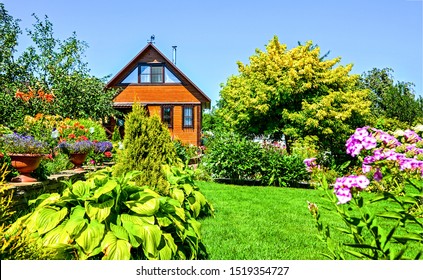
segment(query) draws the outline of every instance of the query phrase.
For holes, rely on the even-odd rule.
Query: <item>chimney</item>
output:
[[[177,65],[176,64],[176,50],[177,46],[172,46],[173,50],[173,55],[172,60],[173,64]]]

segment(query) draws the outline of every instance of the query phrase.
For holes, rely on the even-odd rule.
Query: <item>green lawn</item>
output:
[[[322,215],[322,221],[336,227],[345,227],[337,214],[329,212],[321,207],[328,203],[322,199],[320,191],[309,189],[240,186],[220,184],[211,182],[198,182],[201,191],[212,204],[215,209],[215,217],[201,220],[203,240],[209,254],[209,259],[214,260],[325,260],[321,253],[327,253],[326,245],[318,239],[315,221],[309,212],[307,206],[307,201],[316,202]],[[336,231],[331,233],[336,240],[345,242],[350,241]],[[422,250],[421,246],[413,249],[413,255]],[[378,210],[385,208],[388,204],[382,203],[378,206]],[[362,194],[367,196],[373,194]]]
[[[314,202],[321,201],[318,191],[306,189],[278,188],[274,187],[258,187],[236,186],[205,182],[197,182],[200,188],[215,209],[215,217],[201,220],[203,239],[212,260],[307,260],[324,259],[319,252],[325,252],[325,245],[318,238],[314,220],[307,208],[307,200]]]

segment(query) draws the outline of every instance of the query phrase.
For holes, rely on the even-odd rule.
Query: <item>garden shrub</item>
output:
[[[167,164],[171,165],[177,163],[177,158],[174,146],[172,142],[168,128],[163,124],[157,115],[152,116],[148,116],[144,108],[139,104],[134,104],[133,111],[126,116],[125,123],[125,135],[123,143],[124,149],[120,155],[116,163],[115,174],[120,175],[133,170],[143,171],[137,177],[137,182],[142,185],[146,185],[163,194],[167,193],[169,185],[165,179],[165,175],[163,171],[162,166]]]
[[[18,219],[7,232],[11,235],[21,228],[34,238],[34,243],[49,248],[64,248],[73,252],[77,259],[102,259],[106,260],[115,259],[198,259],[206,257],[207,253],[200,236],[200,223],[195,219],[210,209],[209,204],[197,189],[189,184],[191,176],[168,169],[173,175],[168,174],[173,188],[172,197],[162,196],[148,187],[140,185],[133,180],[141,171],[133,171],[118,177],[112,176],[112,168],[109,167],[91,174],[86,181],[68,182],[63,194],[44,194],[29,203],[35,205],[34,211]]]
[[[188,164],[191,158],[197,155],[198,148],[195,146],[191,144],[188,144],[184,143],[179,139],[174,139],[173,142],[177,156],[180,158],[183,163]]]
[[[254,180],[263,185],[288,186],[307,179],[309,175],[306,170],[303,163],[303,159],[297,155],[288,155],[285,149],[269,144],[261,144],[232,133],[223,133],[216,136],[209,138],[209,143],[202,161],[201,167],[208,171],[214,178],[228,178],[235,182],[241,180]]]

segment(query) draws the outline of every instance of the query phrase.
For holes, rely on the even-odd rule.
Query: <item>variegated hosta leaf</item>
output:
[[[139,216],[126,214],[122,214],[120,217],[120,218],[123,223],[128,221],[133,223],[135,224],[142,225],[149,224],[154,225],[155,223],[155,217],[153,216]]]
[[[170,193],[171,197],[177,200],[181,204],[183,203],[185,196],[184,191],[180,189],[176,188],[172,188],[170,191]]]
[[[131,245],[128,241],[124,240],[118,239],[114,233],[109,231],[106,235],[102,242],[101,247],[104,254],[103,258],[101,259],[106,260],[128,260],[132,257],[130,251],[132,246]]]
[[[51,207],[46,207],[39,210],[38,214],[36,219],[35,226],[39,234],[41,235],[51,230],[57,226],[66,216],[68,212],[67,208],[63,208],[59,210]]]
[[[94,194],[92,198],[97,199],[102,195],[110,192],[115,189],[118,185],[118,184],[116,181],[112,180],[108,180],[105,184],[94,191]]]
[[[96,220],[100,222],[104,221],[110,214],[112,208],[114,204],[114,201],[115,200],[111,199],[102,203],[96,203],[88,201],[85,201],[85,209],[87,214],[90,218],[92,220]]]
[[[64,230],[73,238],[79,234],[84,228],[88,223],[88,220],[84,218],[85,212],[85,208],[81,206],[78,205],[73,209],[69,219],[66,224]]]
[[[171,234],[167,233],[166,233],[162,235],[162,238],[159,249],[159,259],[162,260],[171,260],[175,254],[178,248],[174,241],[174,240]]]
[[[79,237],[75,240],[78,245],[82,248],[85,254],[90,255],[96,247],[98,247],[104,236],[105,226],[106,225],[102,224],[95,220],[92,220],[84,230],[80,233]]]
[[[110,228],[111,230],[117,238],[124,240],[129,241],[129,238],[128,233],[124,227],[123,226],[119,226],[112,223],[110,223]]]
[[[138,192],[136,196],[131,196],[131,199],[137,199],[125,202],[125,205],[132,211],[138,214],[142,215],[151,216],[155,214],[158,210],[160,205],[159,200],[157,197],[155,197],[150,194],[142,192]]]
[[[79,199],[84,199],[88,198],[91,194],[90,193],[90,186],[88,182],[84,181],[78,181],[74,183],[71,188],[72,193]]]
[[[47,233],[43,238],[43,246],[50,246],[62,244],[69,244],[71,240],[71,238],[67,232],[68,231],[64,230],[67,223],[65,223],[58,226],[52,230]]]

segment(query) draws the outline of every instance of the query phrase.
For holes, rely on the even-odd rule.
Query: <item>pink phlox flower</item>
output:
[[[413,159],[404,157],[404,158],[399,159],[398,162],[400,166],[400,170],[402,171],[408,169],[412,169],[412,163]]]
[[[367,173],[370,172],[372,167],[370,165],[362,164],[362,171],[363,173]]]
[[[366,136],[367,138],[368,134],[369,136],[368,127],[363,127],[361,128],[357,128],[354,133],[354,138],[360,141],[363,141]]]
[[[354,157],[355,156],[359,155],[362,149],[363,149],[363,145],[359,141],[355,140],[356,141],[352,141],[348,146],[347,144],[347,154],[349,154]]]
[[[404,131],[404,136],[407,142],[410,143],[415,143],[423,139],[420,137],[419,137],[417,133],[409,129],[408,129]]]
[[[340,177],[342,178],[337,178],[334,185],[334,189],[335,191],[341,188],[343,188],[345,179],[345,177]]]
[[[379,168],[378,167],[375,173],[374,172],[373,178],[374,180],[379,182],[380,181],[383,179],[383,176]]]
[[[365,136],[362,142],[363,148],[366,148],[364,149],[369,150],[375,148],[377,145],[377,139],[372,136]]]
[[[317,166],[316,159],[317,158],[308,158],[303,161],[306,166],[307,171],[310,172],[311,172],[313,168]]]
[[[339,188],[335,193],[338,199],[338,203],[336,204],[343,204],[347,203],[351,200],[352,196],[350,190],[351,189],[345,188]]]
[[[397,155],[398,155],[395,151],[391,150],[389,150],[383,153],[385,159],[390,160],[397,160]]]
[[[352,188],[357,186],[357,180],[356,182],[357,176],[353,175],[349,175],[351,176],[345,177],[344,184],[344,186],[348,188]]]
[[[367,177],[363,175],[360,175],[356,177],[356,183],[357,187],[361,189],[365,189],[370,183],[370,182]]]
[[[373,156],[375,161],[379,161],[380,160],[385,159],[385,157],[382,149],[375,149],[373,152]]]
[[[370,164],[376,161],[374,156],[367,156],[363,159],[363,163],[366,164]]]

